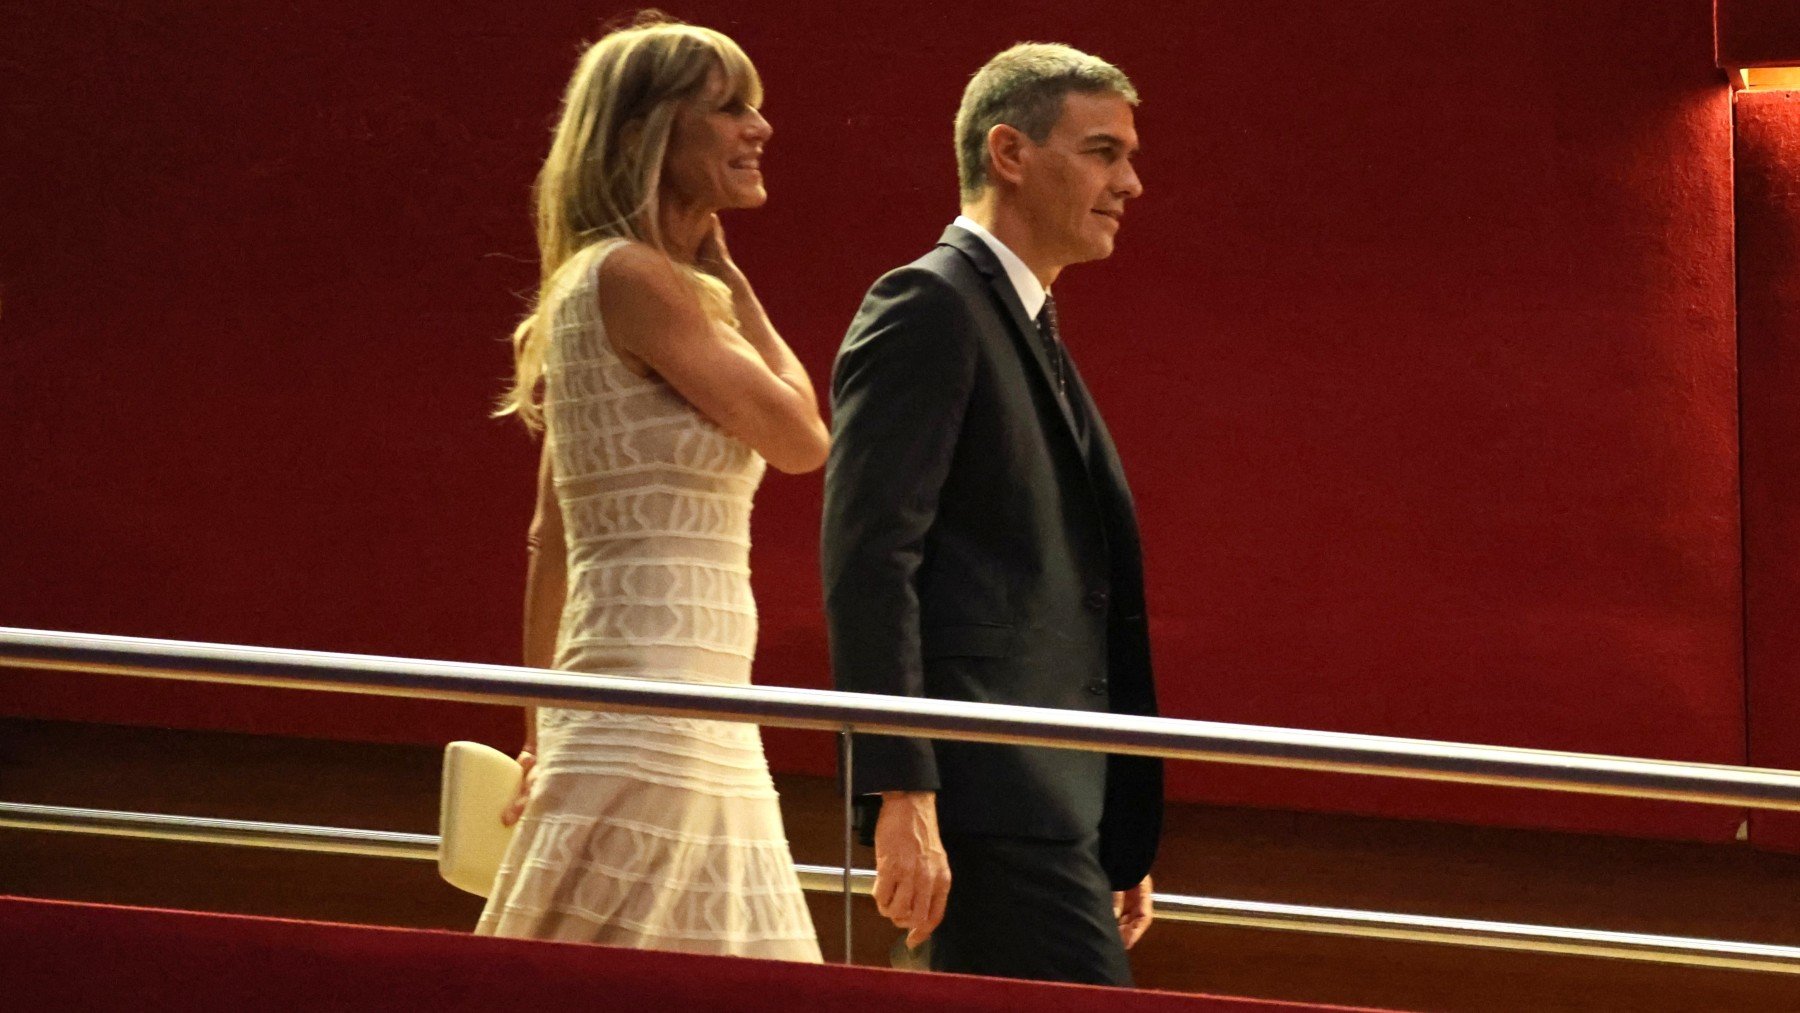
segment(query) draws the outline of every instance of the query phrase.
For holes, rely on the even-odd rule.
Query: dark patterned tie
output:
[[[1059,399],[1067,403],[1067,366],[1064,349],[1060,337],[1054,300],[1046,294],[1046,298],[1036,322],[1042,340],[1051,363]]]

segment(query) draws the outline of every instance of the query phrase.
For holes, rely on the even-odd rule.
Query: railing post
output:
[[[842,885],[844,930],[843,935],[844,948],[843,961],[847,965],[853,963],[853,892],[852,885],[854,829],[852,788],[854,752],[851,724],[846,723],[840,733],[840,769],[842,784],[843,836],[843,862]]]

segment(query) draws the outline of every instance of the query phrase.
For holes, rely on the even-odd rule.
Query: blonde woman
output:
[[[502,409],[545,431],[525,602],[524,659],[530,666],[735,686],[749,682],[757,623],[747,567],[750,502],[767,464],[789,473],[820,468],[829,443],[813,387],[729,255],[716,212],[758,207],[767,200],[759,159],[772,130],[760,113],[761,82],[741,48],[721,33],[652,15],[601,39],[579,59],[535,194],[543,276],[535,309],[515,334],[516,379]],[[818,962],[820,948],[797,881],[757,727],[752,724],[554,709],[527,712],[526,778],[505,819],[520,825],[476,932]]]

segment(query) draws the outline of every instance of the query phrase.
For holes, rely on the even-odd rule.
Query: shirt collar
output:
[[[966,216],[960,215],[951,224],[973,234],[993,252],[1003,267],[1028,316],[1036,320],[1049,294],[1035,275],[1014,252],[982,226]]]

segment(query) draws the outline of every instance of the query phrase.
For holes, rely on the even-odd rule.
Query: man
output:
[[[1136,90],[1111,64],[1065,46],[1028,44],[998,54],[969,82],[955,124],[963,212],[932,251],[876,281],[848,332],[833,374],[834,440],[827,468],[822,556],[836,685],[847,690],[1145,715],[1155,713],[1138,534],[1130,496],[1114,445],[1059,336],[1050,288],[1064,267],[1110,255],[1127,201],[1143,192],[1134,170]],[[877,907],[917,945],[930,935],[933,969],[1040,979],[1130,985],[1127,949],[1150,923],[1150,868],[1161,824],[1161,764],[1153,759],[991,744],[857,736],[852,791],[881,800],[874,828]]]

